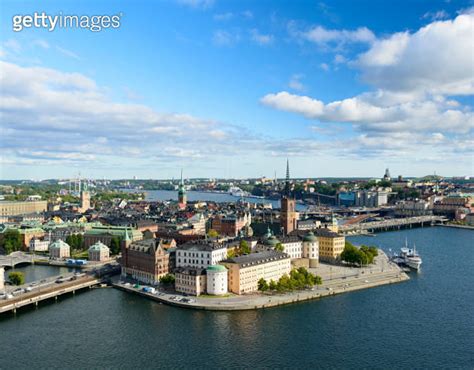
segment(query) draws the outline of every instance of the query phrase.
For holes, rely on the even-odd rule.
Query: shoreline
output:
[[[157,293],[147,293],[133,287],[117,283],[111,284],[114,288],[141,296],[155,301],[161,303],[183,308],[214,311],[238,311],[270,308],[295,303],[308,301],[345,293],[392,284],[404,282],[410,279],[400,268],[397,272],[390,271],[385,273],[379,273],[372,275],[368,275],[362,278],[358,277],[331,280],[320,285],[311,290],[304,290],[282,294],[264,294],[258,293],[249,295],[235,296],[228,298],[204,298],[187,296],[186,298],[192,298],[196,302],[186,303],[172,300],[171,297],[184,297],[177,293],[166,293],[158,291]]]

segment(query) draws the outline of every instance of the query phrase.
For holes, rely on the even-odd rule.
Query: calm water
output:
[[[50,277],[55,276],[61,275],[70,272],[76,271],[76,269],[72,268],[57,266],[52,266],[34,265],[36,266],[29,265],[25,265],[27,266],[16,267],[13,269],[6,270],[4,274],[6,282],[8,279],[8,274],[13,271],[21,272],[24,274],[26,283],[43,279]]]
[[[235,202],[242,198],[238,197],[233,196],[229,194],[223,193],[202,192],[196,191],[188,191],[187,196],[189,201],[202,201],[225,202]],[[157,190],[152,191],[146,191],[146,200],[154,201],[155,200],[165,201],[166,200],[177,200],[177,191]],[[256,198],[243,198],[244,200],[251,203],[256,203],[258,204],[263,203],[267,204],[271,203],[273,208],[280,208],[280,200],[275,200]],[[306,209],[306,205],[298,204],[296,206],[297,210],[302,210]]]
[[[226,368],[230,367],[313,368],[473,368],[474,325],[473,320],[474,305],[473,231],[443,228],[426,228],[397,232],[383,233],[371,238],[352,238],[354,242],[374,244],[385,248],[398,248],[407,239],[415,243],[424,260],[423,271],[405,283],[346,294],[316,301],[265,310],[242,312],[204,312],[169,307],[112,289],[95,289],[54,303],[44,304],[37,310],[31,309],[0,318],[0,368],[53,367],[64,369],[77,368],[115,368],[136,369],[166,367],[171,368]]]

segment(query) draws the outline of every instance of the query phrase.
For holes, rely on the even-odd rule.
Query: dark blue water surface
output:
[[[473,368],[474,258],[473,231],[438,227],[385,233],[372,237],[353,237],[351,241],[389,248],[399,248],[407,237],[410,243],[415,242],[424,262],[422,271],[408,282],[350,293],[320,300],[264,310],[236,312],[209,312],[181,309],[158,304],[114,289],[94,289],[54,303],[44,303],[37,309],[29,309],[0,317],[0,368],[114,368],[137,369],[160,368],[375,368]]]

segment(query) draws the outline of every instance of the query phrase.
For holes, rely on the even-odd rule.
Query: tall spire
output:
[[[289,196],[290,194],[290,175],[289,164],[289,160],[287,159],[286,177],[285,186],[285,195]]]
[[[183,182],[183,169],[181,169],[181,180],[180,184],[183,185],[184,185]]]

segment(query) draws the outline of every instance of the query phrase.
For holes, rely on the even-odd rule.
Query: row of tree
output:
[[[301,268],[291,270],[290,275],[285,274],[277,281],[271,280],[268,282],[262,278],[258,281],[258,290],[263,292],[270,291],[283,292],[290,291],[299,290],[322,284],[322,278],[307,271],[305,267],[299,267]]]
[[[234,250],[229,250],[227,256],[229,258],[231,258],[239,256],[246,254],[250,254],[251,252],[251,248],[246,240],[241,240],[238,248],[232,249]]]
[[[378,251],[376,247],[372,246],[367,246],[363,245],[359,248],[355,247],[353,244],[348,241],[346,241],[344,250],[341,254],[341,260],[342,260],[350,264],[355,265],[361,266],[374,263],[374,258],[378,255]]]
[[[67,236],[65,242],[74,250],[83,250],[84,248],[84,239],[82,234],[72,234]]]

